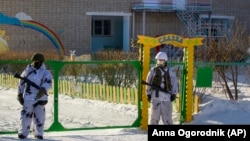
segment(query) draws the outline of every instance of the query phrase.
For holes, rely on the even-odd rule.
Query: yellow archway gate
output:
[[[155,38],[146,36],[138,35],[138,43],[143,45],[143,48],[141,54],[142,64],[143,68],[142,73],[142,80],[146,80],[147,74],[149,72],[150,66],[150,49],[160,45],[163,44],[171,44],[177,47],[181,47],[184,48],[185,52],[184,58],[183,60],[186,64],[184,70],[185,68],[186,74],[185,83],[186,84],[184,87],[185,91],[183,91],[185,96],[185,100],[186,114],[185,112],[186,117],[185,121],[189,123],[192,119],[192,114],[193,84],[193,74],[194,52],[194,46],[204,45],[203,44],[202,42],[203,38],[184,38],[180,36],[173,34],[167,34]],[[142,112],[141,129],[143,130],[147,130],[148,124],[148,103],[146,95],[146,88],[144,84],[141,91],[142,93]]]

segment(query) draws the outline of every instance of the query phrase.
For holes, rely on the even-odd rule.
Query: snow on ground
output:
[[[118,104],[92,100],[80,99],[65,95],[59,95],[58,110],[59,121],[66,129],[75,128],[89,128],[96,127],[119,126],[128,126],[132,125],[137,118],[138,114],[138,108],[134,105]],[[147,131],[143,131],[138,128],[110,128],[112,129],[90,130],[54,132],[45,132],[44,138],[47,140],[67,140],[96,141],[103,141],[101,140],[110,141],[136,140],[140,141],[143,140],[147,140]],[[13,131],[17,131],[19,125],[19,121],[21,105],[18,102],[16,96],[16,90],[9,88],[0,88],[0,107],[1,111],[0,118],[0,132]],[[53,97],[54,96],[50,95],[49,102],[46,106],[46,122],[45,129],[48,129],[54,121],[54,115]],[[0,136],[0,141],[17,140],[17,134],[5,134]],[[35,138],[30,134],[27,140],[32,140]]]
[[[106,126],[124,126],[131,125],[137,118],[138,110],[136,106],[130,105],[110,103],[106,102],[82,99],[79,99],[64,95],[59,95],[59,120],[65,128],[71,128],[95,127]],[[232,101],[228,101],[225,95],[221,93],[216,93],[212,91],[204,96],[199,106],[201,110],[193,115],[193,121],[183,124],[250,124],[250,90],[249,85],[241,88],[238,102]],[[147,141],[147,131],[144,131],[139,128],[113,128],[111,129],[86,130],[55,132],[45,132],[44,136],[45,140],[52,141],[65,141],[69,140],[71,141],[75,140],[88,141]],[[21,106],[19,104],[16,99],[16,89],[0,88],[0,107],[1,111],[0,118],[0,131],[13,131],[17,130],[19,122],[19,114]],[[45,128],[48,129],[53,122],[53,97],[50,95],[50,100],[47,106],[46,124]],[[4,134],[0,136],[0,141],[10,141],[17,140],[17,134]],[[31,133],[27,140],[34,140]],[[174,114],[174,120],[178,119],[178,114]]]

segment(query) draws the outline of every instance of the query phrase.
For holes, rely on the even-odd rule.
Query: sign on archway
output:
[[[138,42],[139,44],[143,44],[143,49],[141,53],[142,62],[143,66],[142,76],[142,80],[146,80],[147,74],[149,70],[150,66],[150,49],[160,45],[163,44],[171,44],[177,47],[185,48],[185,54],[184,59],[183,59],[186,64],[184,69],[186,70],[185,78],[185,82],[183,83],[185,90],[183,95],[185,95],[185,103],[181,103],[186,105],[185,106],[186,116],[185,118],[186,122],[190,122],[192,119],[192,102],[193,96],[192,92],[193,88],[193,69],[194,47],[197,46],[203,45],[202,40],[203,42],[203,38],[184,38],[180,36],[173,34],[167,34],[154,38],[156,37],[150,37],[146,36],[138,35]],[[145,94],[146,90],[145,86],[142,86],[142,103],[143,101],[142,108],[142,122],[141,127],[144,131],[145,130],[147,129],[148,121],[148,105],[147,98]]]

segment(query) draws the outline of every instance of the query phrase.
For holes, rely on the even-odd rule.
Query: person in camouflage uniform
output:
[[[148,99],[149,102],[151,102],[151,113],[150,124],[153,125],[158,125],[161,117],[164,125],[169,125],[173,124],[172,115],[172,101],[174,101],[176,97],[176,95],[178,91],[177,80],[176,75],[172,68],[167,66],[168,57],[167,56],[165,52],[158,52],[156,56],[155,55],[156,62],[156,66],[152,67],[147,75],[147,77],[146,82],[150,84],[146,86],[146,92]],[[154,88],[157,87],[163,90],[156,89]]]
[[[43,55],[44,54],[36,53],[31,58],[32,62],[33,63],[29,64],[21,74],[21,77],[25,78],[36,84],[36,85],[40,87],[37,88],[23,80],[24,79],[20,79],[18,89],[18,97],[17,95],[18,100],[22,106],[21,113],[20,111],[21,116],[20,121],[21,119],[20,127],[18,131],[18,138],[23,139],[25,139],[28,135],[31,129],[31,123],[33,119],[34,125],[34,134],[35,138],[39,139],[43,139],[43,134],[45,119],[45,105],[47,104],[48,100],[48,91],[52,86],[52,75],[49,70],[47,70],[44,63],[45,59]]]

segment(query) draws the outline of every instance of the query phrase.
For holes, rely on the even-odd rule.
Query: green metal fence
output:
[[[141,66],[139,61],[72,61],[65,62],[49,60],[45,62],[47,64],[47,68],[50,69],[53,75],[53,87],[51,92],[49,93],[53,94],[53,120],[50,126],[45,131],[58,131],[77,130],[92,129],[115,128],[120,128],[139,127],[141,119],[141,105],[140,86]],[[106,101],[110,103],[121,103],[125,104],[134,105],[137,109],[134,120],[129,123],[123,123],[121,122],[123,118],[126,118],[126,115],[123,116],[116,120],[121,124],[108,125],[104,125],[96,127],[71,127],[67,125],[62,124],[62,120],[68,117],[60,117],[60,106],[60,93],[72,97],[76,98],[97,100]],[[17,87],[18,80],[13,77],[14,72],[21,72],[30,61],[18,60],[5,60],[0,62],[1,73],[0,78],[0,86]],[[125,78],[124,67],[127,67],[132,78]],[[116,82],[119,82],[120,86],[112,85],[115,82],[106,82],[111,79]],[[15,133],[18,131],[0,131],[0,133]],[[131,81],[132,86],[128,86],[126,81]],[[104,76],[101,75],[110,76],[108,78],[101,80]],[[70,77],[64,78],[65,74]],[[96,78],[91,78],[94,74]],[[120,73],[114,73],[118,71]],[[78,110],[84,110],[83,108]],[[90,78],[92,80],[87,80]]]

